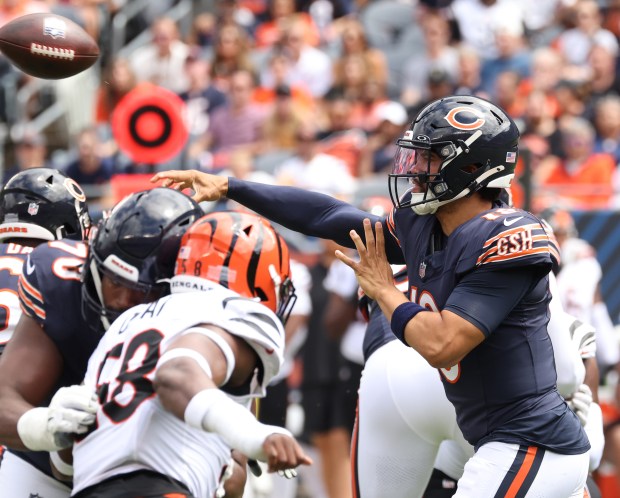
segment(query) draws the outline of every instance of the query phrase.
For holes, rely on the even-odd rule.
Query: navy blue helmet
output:
[[[51,168],[31,168],[18,173],[8,180],[0,193],[0,242],[12,238],[35,239],[49,241],[65,238],[83,241],[87,236],[91,223],[84,192],[76,182],[59,171]]]
[[[145,302],[156,299],[168,290],[168,279],[172,276],[181,238],[190,225],[204,214],[199,205],[189,197],[179,191],[161,187],[129,195],[116,205],[109,216],[100,223],[91,239],[88,257],[82,275],[82,308],[85,318],[92,324],[93,313],[101,320],[106,328],[121,313],[104,306],[101,283],[104,274],[124,286],[143,292]]]
[[[421,110],[402,138],[397,141],[399,148],[396,155],[393,170],[389,177],[390,195],[396,208],[410,207],[418,214],[433,214],[439,207],[485,188],[508,188],[514,175],[518,154],[519,131],[512,119],[499,107],[483,99],[472,96],[451,96],[433,102]],[[441,159],[439,171],[430,172],[430,153],[426,164],[416,164],[416,157],[420,151],[435,152]],[[413,191],[416,185],[422,187],[422,192]]]

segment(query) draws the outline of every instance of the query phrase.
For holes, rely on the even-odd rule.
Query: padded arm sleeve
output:
[[[227,197],[251,209],[261,215],[292,230],[306,235],[333,240],[344,247],[355,248],[349,234],[350,230],[355,230],[363,237],[363,220],[368,217],[373,224],[377,221],[383,222],[386,245],[386,253],[391,263],[402,263],[402,253],[398,244],[387,229],[386,222],[380,218],[327,195],[292,187],[267,185],[230,178]]]

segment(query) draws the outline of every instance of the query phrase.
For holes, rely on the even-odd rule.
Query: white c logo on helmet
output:
[[[485,120],[478,110],[475,109],[468,106],[460,106],[452,109],[449,112],[445,117],[449,124],[455,128],[462,130],[475,130],[483,126],[486,121]],[[465,113],[473,114],[477,118],[472,122],[464,122],[458,119],[458,114]]]
[[[67,191],[76,199],[81,202],[86,202],[86,197],[84,192],[77,182],[70,178],[66,178],[64,181],[64,185]]]

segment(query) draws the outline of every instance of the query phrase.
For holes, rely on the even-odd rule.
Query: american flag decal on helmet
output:
[[[507,152],[506,155],[506,163],[514,163],[516,162],[517,154],[514,152]]]

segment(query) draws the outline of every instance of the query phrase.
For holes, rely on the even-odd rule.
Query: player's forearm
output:
[[[457,326],[451,318],[449,312],[445,313],[427,310],[418,313],[406,323],[404,334],[405,343],[420,353],[434,368],[448,368],[458,363],[465,354],[462,342],[458,338],[459,332]],[[402,304],[408,302],[404,294],[395,287],[387,288],[377,295],[376,300],[387,318],[391,323],[395,309]]]
[[[0,444],[16,450],[27,450],[18,433],[17,428],[17,424],[21,416],[27,411],[34,407],[24,400],[13,388],[3,387],[0,390],[0,405],[2,408],[0,411]]]
[[[242,498],[244,494],[245,486],[247,478],[247,458],[236,451],[233,451],[233,457],[235,457],[233,470],[230,478],[228,478],[224,484],[225,494],[225,498]]]
[[[380,219],[343,202],[326,195],[294,187],[266,185],[229,178],[227,197],[238,202],[271,220],[276,222],[290,229],[308,235],[333,240],[346,247],[355,248],[348,234],[353,229],[363,234],[363,218],[370,218],[373,223]]]

